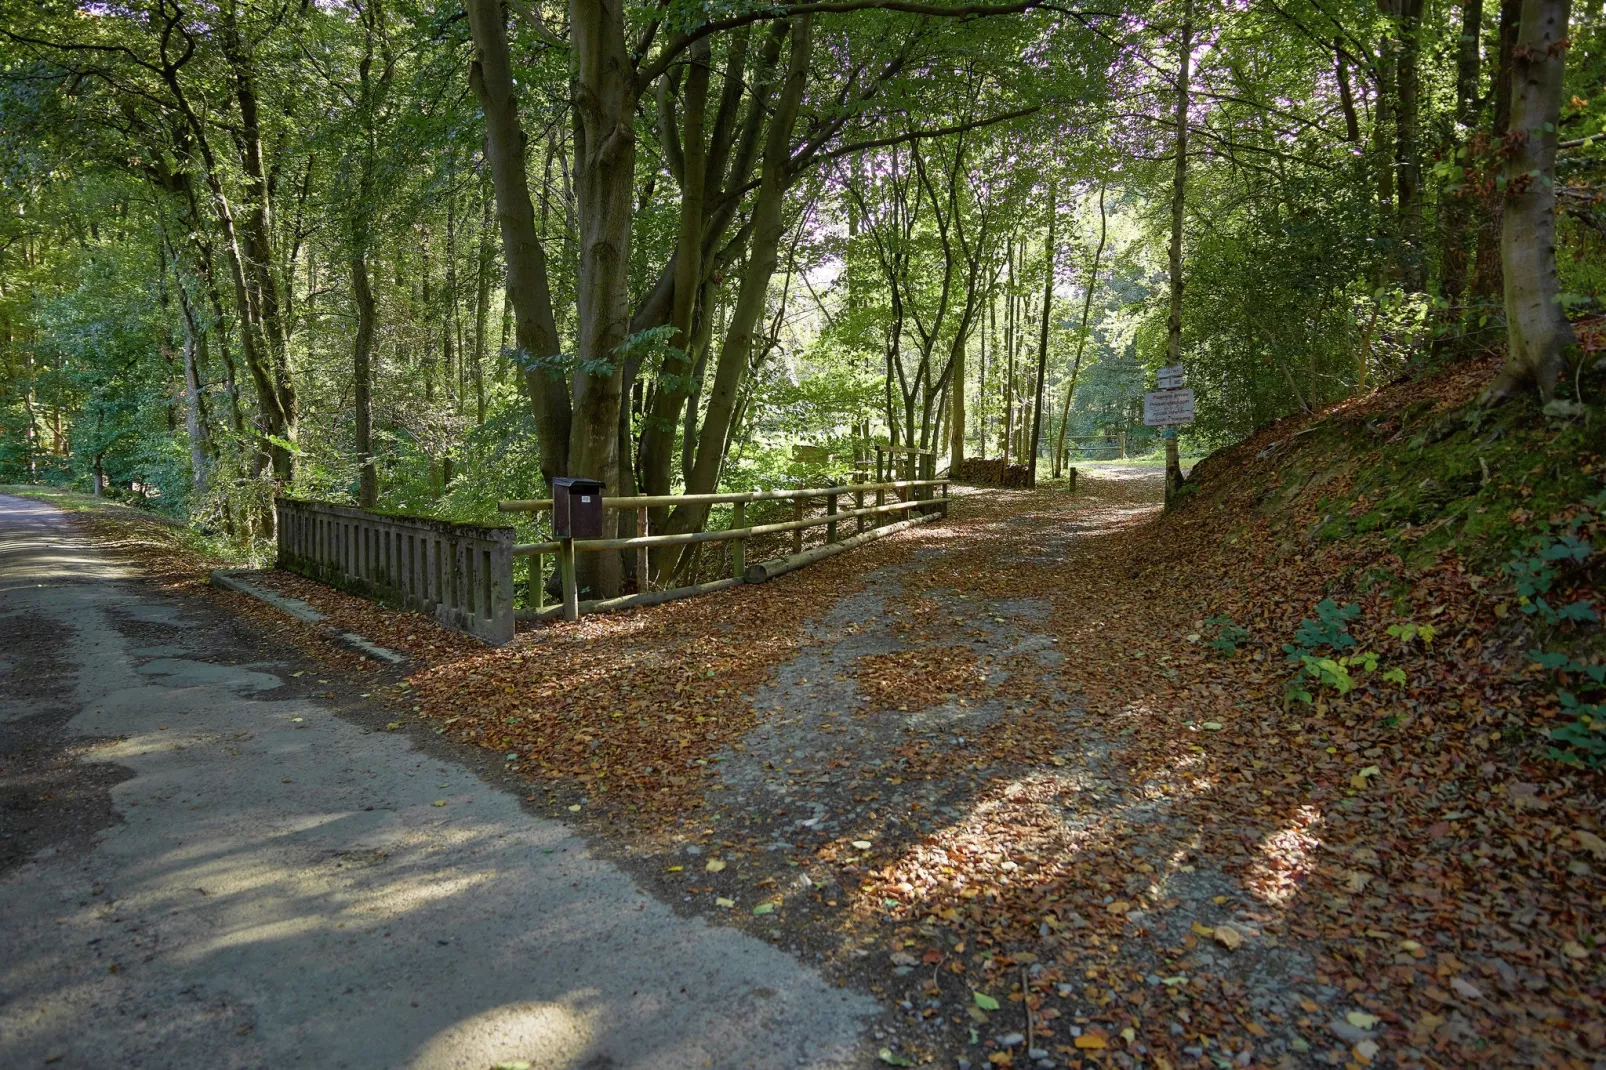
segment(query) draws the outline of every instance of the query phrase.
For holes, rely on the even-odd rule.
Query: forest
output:
[[[1583,359],[1568,325],[1601,301],[1606,55],[1601,8],[1551,0],[1345,0],[1009,2],[665,0],[629,4],[532,0],[251,0],[116,2],[5,0],[1,24],[0,481],[64,484],[139,501],[249,553],[270,538],[274,493],[464,520],[494,518],[498,498],[538,497],[556,475],[600,478],[610,494],[700,493],[840,480],[871,441],[933,450],[950,471],[969,458],[1000,458],[1044,479],[1116,442],[1132,457],[1163,449],[1140,404],[1158,366],[1182,364],[1199,401],[1180,452],[1202,456],[1284,415],[1312,411],[1403,375],[1509,346],[1489,399],[1529,393],[1565,410]],[[709,521],[692,503],[652,522],[656,531],[689,532]],[[593,584],[618,591],[630,562],[595,554]]]

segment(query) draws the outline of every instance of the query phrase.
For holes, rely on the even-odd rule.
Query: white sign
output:
[[[1170,390],[1182,388],[1184,384],[1184,366],[1179,364],[1159,368],[1157,372],[1157,389],[1162,390]]]
[[[1144,421],[1146,425],[1175,425],[1192,424],[1195,414],[1195,398],[1192,388],[1181,388],[1152,392],[1144,395]]]

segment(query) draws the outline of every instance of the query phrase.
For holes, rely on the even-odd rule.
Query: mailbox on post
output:
[[[553,534],[555,538],[593,539],[602,537],[602,491],[605,485],[600,481],[578,477],[560,477],[553,480],[553,509],[552,514]]]

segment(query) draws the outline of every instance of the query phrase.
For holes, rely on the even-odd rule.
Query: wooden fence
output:
[[[512,558],[515,532],[510,528],[457,524],[439,520],[379,513],[328,503],[276,498],[279,567],[330,585],[430,615],[441,624],[497,645],[512,640],[514,629]]]
[[[521,619],[542,619],[560,614],[575,621],[581,613],[647,605],[767,579],[947,513],[948,479],[892,481],[821,488],[696,495],[626,496],[603,500],[604,509],[637,511],[638,536],[622,538],[561,540],[514,546],[512,554],[531,558],[529,589],[533,610],[519,615]],[[730,542],[731,574],[727,578],[660,591],[649,590],[649,552],[652,548]],[[577,553],[633,550],[637,552],[638,593],[618,598],[580,602],[573,561]],[[729,529],[662,535],[648,534],[649,510],[695,503],[733,507]],[[746,561],[746,540],[784,532],[793,534],[791,554],[750,565]],[[789,501],[795,518],[785,522],[748,525],[745,508],[753,502]],[[544,559],[555,556],[563,599],[558,606],[547,607]],[[501,511],[534,513],[551,509],[551,499],[500,501]],[[825,526],[826,543],[806,550],[801,545],[805,529]],[[804,517],[806,506],[815,500],[825,503],[823,516]],[[850,537],[840,537],[840,525],[850,521],[857,530]],[[840,508],[844,497],[853,500],[852,509]],[[902,520],[887,522],[896,513],[908,514]]]

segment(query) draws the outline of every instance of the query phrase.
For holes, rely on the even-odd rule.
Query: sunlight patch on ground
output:
[[[1312,832],[1323,821],[1320,811],[1309,805],[1300,808],[1285,826],[1269,835],[1262,841],[1258,855],[1245,874],[1245,884],[1260,898],[1271,905],[1285,909],[1299,894],[1305,881],[1315,867],[1315,853],[1321,842]]]
[[[408,1064],[409,1070],[442,1070],[469,1066],[478,1070],[497,1065],[522,1062],[542,1070],[564,1070],[582,1065],[581,1060],[597,1041],[599,995],[593,990],[577,990],[564,1002],[521,1002],[505,1004],[460,1020],[425,1042]]]

